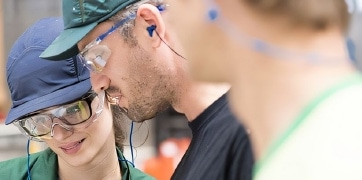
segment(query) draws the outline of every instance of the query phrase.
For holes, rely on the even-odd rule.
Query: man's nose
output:
[[[91,82],[93,90],[97,93],[99,93],[101,91],[108,89],[108,88],[110,84],[110,79],[105,75],[101,73],[97,73],[91,72],[90,75]]]

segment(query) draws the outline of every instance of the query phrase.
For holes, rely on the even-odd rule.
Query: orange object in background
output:
[[[169,138],[162,142],[159,147],[159,155],[156,157],[149,159],[145,161],[144,170],[144,172],[154,177],[158,180],[169,180],[171,177],[177,165],[186,151],[190,143],[190,139],[188,138]]]
[[[5,117],[4,113],[1,113],[0,111],[0,123],[5,123]]]

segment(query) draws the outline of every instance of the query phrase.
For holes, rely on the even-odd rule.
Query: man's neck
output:
[[[196,118],[206,109],[230,89],[230,86],[226,84],[215,84],[195,82],[191,82],[184,91],[180,93],[179,100],[177,104],[173,104],[173,108],[180,113],[184,113],[189,122],[193,121]]]

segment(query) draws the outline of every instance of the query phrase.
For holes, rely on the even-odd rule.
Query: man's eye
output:
[[[104,67],[106,63],[106,62],[102,57],[101,55],[97,55],[95,59],[94,58],[95,64],[96,62],[99,66]]]

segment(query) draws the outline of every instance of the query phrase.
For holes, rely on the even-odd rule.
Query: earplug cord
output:
[[[132,162],[128,160],[123,156],[124,157],[118,157],[118,159],[119,161],[123,161],[127,162],[133,166],[134,167],[135,167],[134,162],[134,157],[133,150],[132,139],[133,129],[134,123],[132,120],[131,124],[130,133],[129,139],[130,147]]]
[[[30,171],[30,154],[29,150],[30,146],[29,148],[30,144],[30,139],[28,139],[27,144],[27,172],[28,178],[26,179],[31,180]]]
[[[160,39],[169,49],[175,53],[175,54],[183,59],[188,60],[186,58],[181,55],[177,52],[164,41],[160,36],[156,30],[155,32]]]
[[[130,135],[129,141],[130,145],[131,157],[133,167],[135,167],[134,162],[134,156],[133,149],[132,140],[133,130],[134,122],[133,121],[131,122]]]

